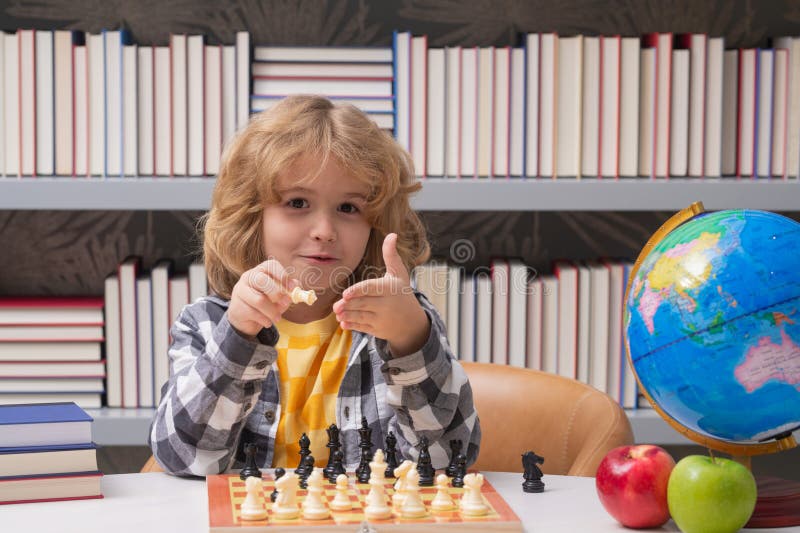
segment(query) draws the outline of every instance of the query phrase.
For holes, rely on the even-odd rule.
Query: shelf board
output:
[[[796,180],[740,179],[731,178],[715,179],[588,179],[458,179],[422,178],[423,189],[412,198],[412,206],[419,211],[647,211],[658,210],[675,211],[686,207],[696,201],[702,201],[708,210],[744,208],[778,211],[797,211],[800,205],[800,182]],[[0,209],[41,210],[208,210],[215,179],[211,178],[40,178],[0,178]]]

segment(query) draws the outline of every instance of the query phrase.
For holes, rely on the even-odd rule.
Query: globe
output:
[[[699,203],[675,216],[647,243],[630,275],[625,303],[624,324],[628,357],[642,391],[656,410],[679,431],[707,447],[739,455],[769,453],[797,446],[792,433],[800,424],[800,224],[779,214],[753,210],[729,210],[705,213]]]

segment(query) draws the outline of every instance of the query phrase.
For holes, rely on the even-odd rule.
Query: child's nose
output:
[[[315,240],[335,242],[336,236],[336,231],[335,224],[328,215],[320,214],[315,220],[312,229],[312,236]]]

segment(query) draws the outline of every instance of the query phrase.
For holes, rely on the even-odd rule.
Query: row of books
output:
[[[44,501],[102,498],[101,482],[102,473],[98,470],[96,448],[92,441],[91,427],[92,418],[74,403],[45,403],[41,404],[17,404],[0,406],[0,503],[26,503]]]
[[[84,407],[100,407],[105,388],[106,366],[101,354],[104,337],[104,324],[103,299],[91,297],[72,298],[58,297],[2,297],[0,301],[0,404],[40,401],[75,401]]]

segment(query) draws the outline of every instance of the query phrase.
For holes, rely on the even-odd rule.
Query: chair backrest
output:
[[[521,455],[529,449],[545,458],[542,471],[548,474],[594,476],[598,465],[607,452],[614,447],[634,443],[630,423],[623,409],[606,394],[578,381],[543,372],[500,365],[463,362],[463,366],[469,377],[473,392],[473,397],[481,423],[482,435],[479,457],[473,468],[484,471],[522,472]]]

